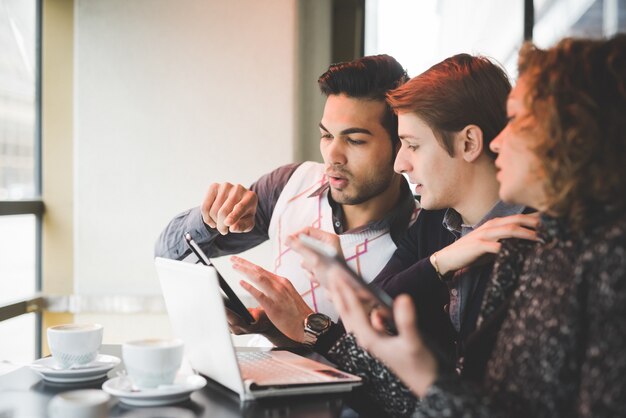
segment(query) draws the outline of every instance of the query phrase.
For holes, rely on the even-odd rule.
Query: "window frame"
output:
[[[42,316],[43,300],[40,296],[42,289],[42,238],[43,216],[45,212],[45,207],[42,196],[42,102],[41,98],[42,64],[42,0],[35,0],[35,116],[34,139],[34,166],[35,198],[22,200],[0,200],[0,216],[22,215],[29,214],[34,215],[36,220],[35,233],[35,288],[37,293],[29,298],[0,305],[0,322],[25,314],[34,312],[36,316],[35,331],[35,354],[37,358],[41,357],[42,349]]]

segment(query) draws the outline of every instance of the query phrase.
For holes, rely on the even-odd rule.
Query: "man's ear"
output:
[[[457,134],[458,136],[459,147],[461,151],[461,155],[466,162],[473,162],[480,157],[483,152],[484,145],[483,138],[483,133],[480,127],[476,125],[467,125],[462,131]]]

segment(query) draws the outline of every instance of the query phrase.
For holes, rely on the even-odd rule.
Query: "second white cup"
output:
[[[181,365],[184,351],[184,345],[181,339],[148,339],[128,342],[122,345],[122,354],[127,373],[132,380],[134,385],[140,388],[152,388],[173,383],[177,372]]]

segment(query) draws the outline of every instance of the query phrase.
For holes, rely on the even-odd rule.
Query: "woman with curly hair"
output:
[[[465,362],[476,382],[463,381],[454,374],[443,371],[417,331],[414,307],[407,296],[398,296],[393,311],[399,335],[388,335],[377,314],[368,316],[345,275],[336,269],[325,272],[328,285],[346,328],[355,335],[358,343],[388,365],[421,400],[416,414],[420,416],[471,417],[601,417],[626,416],[626,212],[626,34],[605,41],[565,39],[554,47],[543,51],[526,44],[520,53],[519,80],[507,102],[508,125],[490,145],[496,154],[501,198],[505,201],[537,208],[542,216],[537,232],[541,242],[510,239],[502,242],[478,320],[475,349],[468,347]],[[490,343],[480,335],[496,335]]]

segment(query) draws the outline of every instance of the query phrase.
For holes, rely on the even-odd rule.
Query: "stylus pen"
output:
[[[189,232],[187,232],[184,237],[187,242],[188,242],[191,249],[199,260],[200,261],[204,264],[208,266],[212,265],[211,261],[207,258],[203,251],[200,248],[196,242],[194,241]]]

